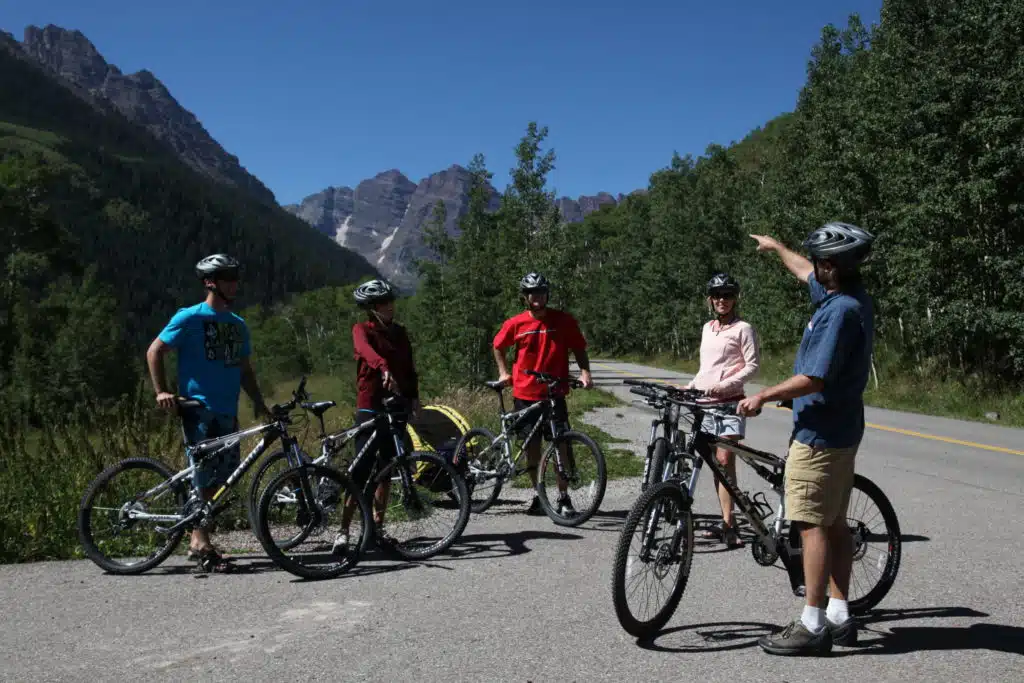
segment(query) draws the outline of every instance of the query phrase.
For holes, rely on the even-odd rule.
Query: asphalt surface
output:
[[[1024,507],[1024,430],[870,409],[869,428],[857,459],[857,471],[879,483],[897,509],[903,535],[903,561],[895,587],[867,620],[859,648],[837,648],[829,659],[776,658],[762,652],[755,641],[798,615],[803,603],[791,594],[783,570],[757,566],[747,549],[729,551],[705,541],[698,545],[688,586],[675,617],[654,641],[640,644],[621,629],[613,612],[610,590],[612,555],[623,518],[638,494],[635,481],[611,482],[600,514],[579,529],[556,527],[545,517],[524,516],[522,503],[503,493],[504,503],[472,520],[451,554],[418,564],[392,562],[371,554],[352,574],[327,582],[305,582],[279,570],[258,554],[241,558],[245,573],[194,578],[181,556],[138,578],[108,576],[87,560],[0,567],[0,679],[15,681],[197,680],[494,681],[744,680],[799,681],[1021,681],[1024,647],[1024,612],[1020,574]],[[647,436],[651,412],[633,406],[598,410],[587,419],[640,448]],[[789,431],[790,412],[770,409],[748,423],[748,443],[767,450],[782,450]],[[684,375],[619,363],[595,363],[597,383],[628,399],[622,379],[637,375],[682,382]],[[697,492],[696,511],[708,515],[718,509],[707,474]],[[751,472],[740,469],[740,486],[753,485]]]

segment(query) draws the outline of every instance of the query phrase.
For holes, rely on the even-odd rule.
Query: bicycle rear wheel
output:
[[[862,475],[856,473],[847,511],[847,523],[850,529],[853,545],[853,558],[847,599],[850,613],[854,615],[863,615],[878,604],[892,588],[899,570],[901,559],[901,544],[900,529],[894,508],[878,486]],[[800,555],[794,555],[791,570],[797,574],[789,578],[793,586],[802,585],[804,579]],[[798,550],[801,546],[800,534],[790,525],[787,537],[787,546]]]
[[[308,464],[280,472],[271,480],[261,495],[257,511],[256,535],[271,560],[290,573],[308,579],[322,579],[333,578],[350,570],[357,565],[367,547],[373,526],[369,506],[360,491],[344,474],[330,467]],[[341,530],[346,528],[343,518],[346,503],[351,507],[347,543],[341,543]],[[299,542],[284,544],[278,537],[288,539],[301,538]],[[292,504],[282,507],[279,502],[288,498]]]
[[[612,577],[612,595],[614,608],[619,622],[628,633],[639,638],[649,638],[667,623],[678,606],[687,583],[692,562],[694,527],[689,496],[673,480],[652,485],[637,500],[626,519],[615,553]],[[649,576],[658,582],[653,587],[641,579]]]
[[[116,574],[128,575],[142,573],[159,565],[173,552],[183,537],[184,529],[169,535],[158,531],[157,527],[171,527],[174,521],[154,521],[130,518],[132,513],[147,513],[180,517],[187,497],[188,481],[181,481],[150,498],[142,495],[171,478],[174,472],[163,463],[147,458],[132,458],[121,461],[103,471],[92,483],[82,498],[77,518],[79,540],[87,557],[104,570]]]
[[[568,431],[563,433],[549,445],[540,462],[538,472],[537,494],[543,509],[556,525],[573,527],[585,523],[599,508],[605,492],[607,481],[605,459],[599,446],[588,436],[580,432]],[[561,463],[561,467],[566,476],[566,489],[563,494],[559,482],[561,477],[556,457]],[[571,507],[563,510],[563,495],[568,497]],[[565,446],[565,461],[561,460],[560,449]],[[549,499],[549,492],[556,496],[554,504]]]
[[[892,504],[878,486],[858,473],[855,477],[847,514],[847,519],[853,536],[854,550],[848,601],[851,614],[862,615],[879,603],[894,585],[901,561],[901,537],[899,523]]]
[[[418,451],[393,460],[373,479],[371,493],[379,482],[390,481],[389,499],[383,525],[396,543],[388,548],[407,560],[419,560],[428,558],[448,549],[466,528],[470,512],[470,501],[465,480],[447,460],[433,452]],[[400,468],[405,468],[411,485],[407,489]]]

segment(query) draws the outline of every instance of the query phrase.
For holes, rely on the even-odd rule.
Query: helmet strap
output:
[[[227,306],[229,307],[234,303],[234,299],[227,298],[216,284],[205,284],[205,289],[210,292],[211,292],[218,298]]]
[[[391,328],[391,323],[395,322],[393,317],[391,322],[385,322],[376,309],[375,305],[371,304],[368,308],[371,317],[375,320],[382,326],[386,328]]]

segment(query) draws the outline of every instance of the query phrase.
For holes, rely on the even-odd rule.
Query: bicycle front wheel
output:
[[[547,515],[558,525],[574,527],[584,523],[598,510],[603,499],[607,482],[605,459],[599,446],[587,435],[574,431],[566,431],[550,444],[539,464],[537,490],[538,497]],[[548,498],[552,493],[555,497],[554,503]]]
[[[333,578],[350,570],[357,565],[366,549],[373,529],[369,506],[359,490],[344,474],[330,467],[308,464],[282,471],[268,483],[261,495],[257,511],[256,535],[267,554],[274,563],[296,576],[313,580]],[[280,505],[283,500],[289,501],[289,505]]]
[[[115,574],[139,574],[158,566],[173,552],[183,537],[184,529],[170,535],[158,530],[173,526],[182,514],[187,495],[188,482],[181,481],[151,496],[144,495],[171,478],[174,473],[163,463],[147,458],[130,458],[105,469],[93,482],[83,496],[78,513],[78,535],[85,554],[102,569]],[[142,518],[137,515],[161,515],[169,518],[159,521]]]
[[[378,484],[389,485],[388,505],[383,524],[396,543],[388,548],[407,560],[422,560],[447,550],[462,533],[468,522],[470,511],[470,500],[465,480],[447,460],[433,452],[418,451],[394,460],[386,466],[374,480]],[[407,486],[400,468],[404,468],[411,485]]]
[[[619,622],[628,633],[639,638],[649,638],[667,623],[679,604],[689,576],[693,552],[694,525],[689,495],[680,488],[677,482],[668,481],[650,486],[635,503],[627,517],[615,552],[612,581],[613,604]]]
[[[250,524],[250,528],[254,530],[258,528],[258,510],[260,497],[267,483],[271,481],[281,472],[292,468],[285,453],[280,450],[267,456],[253,475],[250,483],[248,512]],[[293,547],[304,539],[300,531],[293,537],[279,537],[275,540],[280,546],[286,549]],[[278,501],[277,505],[285,505],[293,502],[294,496],[289,495]],[[303,452],[303,463],[308,465],[311,461]]]
[[[664,437],[658,437],[654,443],[645,481],[642,482],[641,488],[641,492],[645,491],[649,486],[656,484],[662,481],[664,477],[664,470],[668,455],[668,440]]]
[[[458,464],[457,468],[466,481],[472,513],[479,514],[490,508],[497,499],[503,486],[504,481],[498,470],[503,458],[502,445],[495,443],[495,435],[487,428],[474,428],[465,433],[456,445],[454,459]]]

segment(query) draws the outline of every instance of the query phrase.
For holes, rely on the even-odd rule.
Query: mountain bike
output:
[[[302,512],[298,492],[288,478],[295,472],[310,468],[334,467],[331,462],[342,459],[345,446],[359,436],[368,436],[366,442],[349,464],[347,479],[364,458],[375,458],[381,439],[391,439],[398,456],[385,463],[376,460],[365,486],[355,491],[361,505],[368,508],[379,483],[391,481],[390,496],[385,514],[385,524],[393,541],[385,547],[407,560],[422,560],[447,550],[465,529],[470,511],[470,499],[465,482],[452,465],[436,453],[407,448],[405,427],[406,403],[397,396],[390,396],[383,401],[383,409],[370,420],[331,434],[326,433],[323,414],[336,403],[327,401],[309,405],[308,409],[319,420],[321,453],[315,460],[305,453],[298,454],[301,464],[294,467],[284,453],[275,453],[266,459],[252,480],[250,496],[256,500],[257,516],[264,521]],[[259,536],[270,557],[287,557],[292,548],[293,538],[276,539],[269,532]],[[368,533],[363,534],[364,550],[371,538],[379,537],[381,532],[371,520]],[[289,468],[274,475],[273,470],[283,465]]]
[[[175,550],[186,532],[196,528],[209,528],[217,515],[227,507],[229,500],[226,495],[260,456],[277,440],[281,441],[285,456],[298,465],[300,452],[296,441],[288,432],[291,411],[306,405],[305,378],[301,379],[291,401],[271,407],[271,421],[230,434],[184,445],[187,461],[197,463],[177,472],[161,461],[149,458],[129,458],[107,468],[91,484],[82,498],[78,515],[78,537],[87,556],[104,570],[116,574],[139,574],[158,566]],[[359,502],[358,515],[369,529],[370,510],[346,476],[329,468],[317,466],[301,470],[292,480],[296,489],[303,521],[295,535],[303,540],[337,526],[328,521],[329,514],[338,511],[337,501],[342,494],[356,495]],[[358,563],[364,543],[357,543],[342,553],[325,552],[332,543],[317,543],[310,553],[300,558],[272,556],[272,560],[287,571],[311,578],[330,578],[349,570]],[[226,450],[236,447],[243,438],[259,436],[260,440],[209,500],[202,500],[192,484],[192,476],[197,466]],[[202,408],[201,402],[178,398],[179,415]],[[255,532],[258,538],[272,525],[257,515]]]
[[[785,520],[784,458],[703,431],[704,415],[734,415],[737,397],[724,401],[709,398],[700,391],[670,389],[647,382],[625,380],[644,389],[640,393],[678,405],[692,416],[692,430],[668,450],[660,475],[653,469],[648,487],[631,508],[615,551],[612,584],[613,603],[619,622],[629,634],[642,638],[650,637],[668,622],[678,605],[687,584],[693,553],[694,529],[692,501],[702,467],[709,467],[716,482],[728,490],[741,514],[746,517],[756,537],[751,545],[754,560],[762,566],[772,566],[780,558],[788,574],[792,593],[802,597],[805,592],[799,532]],[[851,615],[862,615],[878,604],[894,585],[901,559],[901,531],[893,505],[875,483],[856,473],[847,514],[852,538],[854,566],[848,598]],[[715,448],[728,449],[766,481],[779,499],[778,509],[772,509],[763,491],[751,495],[736,488],[714,456]],[[639,586],[636,578],[649,573],[659,582],[675,572],[667,588]],[[633,597],[648,598],[647,609],[629,603]],[[650,598],[658,600],[651,609]]]
[[[527,445],[535,435],[539,437],[543,424],[547,429],[548,445],[537,466],[537,483],[535,490],[545,513],[558,525],[573,527],[586,522],[599,508],[604,496],[607,480],[605,459],[599,446],[587,435],[559,424],[555,415],[556,387],[565,386],[580,388],[583,384],[578,380],[527,370],[526,374],[545,384],[548,397],[519,411],[506,412],[503,395],[504,384],[500,381],[486,382],[486,386],[498,393],[501,430],[498,437],[484,427],[471,428],[461,439],[455,447],[454,461],[467,482],[472,502],[472,511],[478,514],[487,510],[496,500],[504,484],[528,472],[530,466],[520,467]],[[535,421],[514,459],[512,455],[512,444],[518,428],[532,417]],[[549,489],[567,493],[575,509],[565,507],[559,499],[553,505],[547,496]]]

